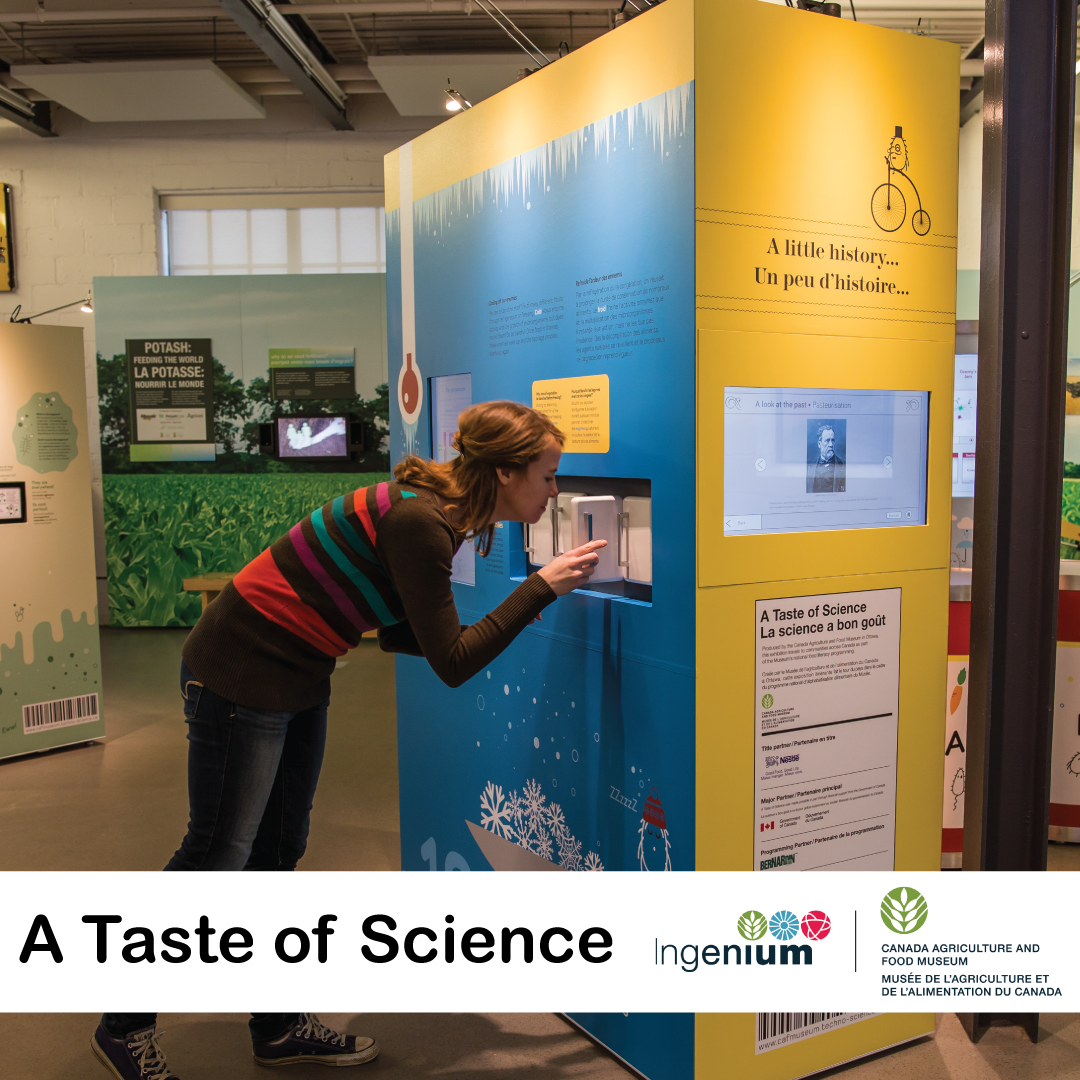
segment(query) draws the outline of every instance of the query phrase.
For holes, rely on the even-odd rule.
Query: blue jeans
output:
[[[185,662],[181,663],[180,682],[188,731],[188,777],[190,816],[187,835],[164,870],[293,870],[305,851],[312,805],[324,753],[328,702],[295,713],[254,709],[230,702],[202,685]],[[249,1026],[254,1040],[267,1041],[285,1033],[297,1018],[295,1014],[254,1014]],[[156,1014],[105,1014],[102,1021],[107,1032],[118,1038],[156,1023]]]
[[[181,688],[189,739],[188,772],[190,819],[186,837],[164,870],[293,870],[306,849],[310,813],[324,753],[328,701],[300,712],[279,712],[255,709],[227,701],[198,682],[193,672],[181,662]]]

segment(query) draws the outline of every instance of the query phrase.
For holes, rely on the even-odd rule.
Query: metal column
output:
[[[1077,0],[986,0],[983,183],[976,494],[968,741],[963,870],[1045,870],[1049,805],[1049,764],[1053,721],[1068,302]],[[991,1014],[961,1016],[972,1038],[977,1038]],[[1038,1013],[1022,1017],[1032,1039],[1037,1035]]]

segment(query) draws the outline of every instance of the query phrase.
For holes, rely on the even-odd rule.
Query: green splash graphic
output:
[[[69,463],[77,457],[77,430],[74,423],[72,410],[63,400],[59,392],[34,393],[29,402],[18,410],[12,437],[18,461],[23,465],[33,469],[40,474],[65,471]]]
[[[25,664],[22,633],[17,633],[13,649],[0,642],[0,758],[42,750],[50,747],[102,736],[105,728],[101,717],[101,665],[99,635],[94,609],[95,623],[90,623],[85,613],[77,622],[68,609],[61,613],[61,640],[54,640],[52,625],[47,621],[38,624],[32,632],[34,661]],[[52,728],[27,735],[23,735],[22,706],[95,692],[99,694],[99,718],[95,721]]]

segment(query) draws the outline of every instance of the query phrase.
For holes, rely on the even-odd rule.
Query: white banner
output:
[[[1058,873],[938,873],[780,874],[718,873],[619,874],[309,873],[280,875],[104,873],[0,873],[5,912],[0,937],[0,1011],[384,1011],[811,1012],[823,1014],[903,1011],[1080,1011],[1080,942],[1064,916],[1076,904],[1074,875]]]

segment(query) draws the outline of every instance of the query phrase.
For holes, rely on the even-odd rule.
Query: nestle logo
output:
[[[800,755],[796,754],[784,756],[766,756],[766,767],[768,768],[789,763],[798,762]]]

